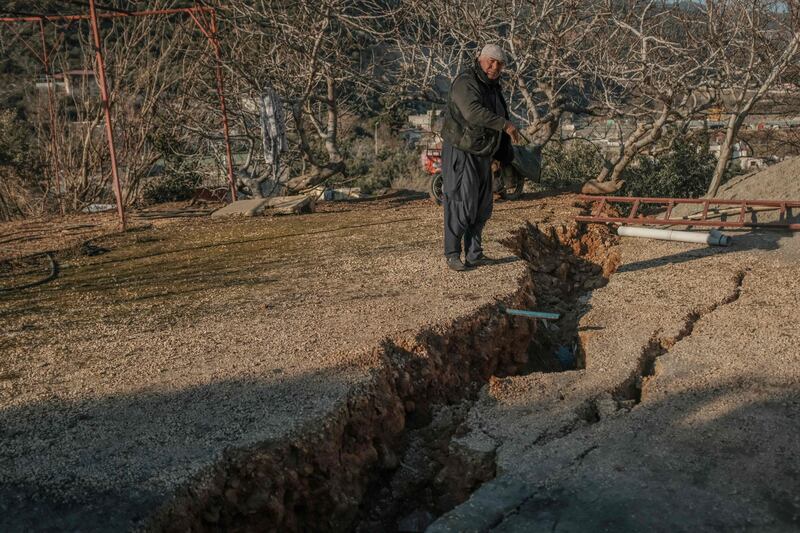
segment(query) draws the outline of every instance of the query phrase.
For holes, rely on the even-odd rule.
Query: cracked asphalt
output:
[[[736,234],[730,249],[629,238],[621,241],[622,266],[606,286],[593,292],[579,326],[586,353],[586,368],[568,372],[509,377],[491,382],[468,417],[472,432],[493,440],[499,475],[428,529],[432,532],[455,531],[529,532],[534,531],[800,531],[800,298],[800,237],[768,231]]]

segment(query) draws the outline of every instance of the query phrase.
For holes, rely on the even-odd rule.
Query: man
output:
[[[512,140],[518,142],[520,133],[510,121],[507,106],[502,94],[499,79],[508,60],[503,50],[498,45],[486,44],[473,65],[454,79],[448,98],[442,135],[443,139],[442,156],[444,222],[444,250],[448,267],[456,271],[461,271],[492,262],[483,253],[481,238],[483,229],[492,212],[493,200],[492,166],[495,161],[502,165],[509,165],[513,158]],[[462,239],[464,244],[465,260],[461,261]]]

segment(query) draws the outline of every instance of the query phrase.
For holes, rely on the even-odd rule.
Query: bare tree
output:
[[[393,66],[387,73],[392,101],[398,104],[413,102],[444,103],[450,80],[473,62],[479,46],[485,40],[487,35],[492,35],[492,42],[497,40],[496,32],[501,3],[472,0],[445,1],[441,0],[402,0],[390,44]]]
[[[380,60],[385,51],[379,45],[379,38],[388,36],[391,25],[384,22],[396,12],[387,2],[368,0],[354,2],[343,0],[312,1],[308,0],[291,1],[232,2],[229,21],[230,67],[235,73],[239,95],[256,95],[268,84],[276,89],[287,103],[292,119],[291,133],[304,159],[311,166],[308,172],[291,178],[286,185],[292,190],[306,189],[340,174],[346,174],[346,165],[340,149],[339,129],[342,114],[352,110],[366,111],[377,94]]]
[[[469,0],[419,2],[411,0],[404,4],[406,41],[403,34],[397,36],[402,66],[400,79],[410,78],[401,86],[415,88],[414,95],[428,95],[420,85],[435,85],[438,78],[450,78],[474,58],[481,45],[487,42],[498,42],[511,52],[509,98],[512,112],[525,127],[534,147],[541,149],[557,132],[565,114],[603,116],[635,125],[629,130],[618,130],[621,137],[620,148],[595,179],[600,182],[611,181],[615,189],[624,170],[639,153],[660,140],[667,125],[677,121],[685,123],[697,112],[711,105],[714,96],[704,82],[713,53],[702,37],[705,20],[701,13],[679,3],[652,0],[600,1],[546,0],[539,2],[508,0],[488,3]]]
[[[597,2],[566,0],[549,0],[535,3],[518,0],[511,0],[504,11],[502,27],[507,28],[506,41],[514,61],[512,67],[512,102],[519,97],[524,104],[521,108],[525,114],[521,117],[528,125],[527,130],[535,147],[544,146],[558,130],[565,112],[575,115],[592,115],[602,111],[604,103],[598,97],[600,85],[592,60],[600,51],[595,48],[604,45],[600,36],[601,22],[608,14],[604,6]]]
[[[193,77],[182,77],[180,66],[203,39],[191,22],[179,17],[128,17],[104,20],[102,28],[103,48],[109,87],[116,146],[122,179],[124,202],[130,204],[140,199],[141,187],[154,165],[163,155],[156,140],[163,136],[174,137],[182,133],[176,126],[184,123],[174,104],[187,79],[190,84]],[[78,210],[92,203],[107,200],[110,195],[110,174],[106,141],[102,128],[102,112],[95,75],[94,54],[87,21],[61,25],[55,33],[47,32],[48,47],[63,39],[62,45],[56,48],[52,58],[54,73],[50,80],[51,86],[55,85],[55,128],[47,118],[47,101],[41,94],[33,96],[37,128],[43,143],[53,144],[48,153],[56,157],[69,207]],[[154,9],[173,6],[174,0],[163,0],[150,4]]]
[[[798,6],[795,2],[789,2],[790,12],[783,12],[784,2],[737,0],[720,1],[710,0],[704,6],[708,14],[711,41],[718,51],[715,75],[712,82],[721,94],[721,104],[729,115],[718,161],[706,195],[711,198],[716,195],[731,158],[733,149],[744,121],[754,107],[781,78],[784,71],[800,57],[800,30]]]
[[[439,0],[425,1],[409,0],[404,2],[403,19],[394,44],[398,58],[395,86],[403,91],[406,98],[442,103],[448,81],[473,62],[481,47],[488,42],[501,44],[511,54],[511,63],[507,66],[509,82],[506,88],[512,115],[525,127],[536,148],[545,145],[557,130],[565,113],[588,114],[596,112],[595,79],[588,51],[598,44],[594,34],[605,11],[592,2],[572,0],[545,0],[541,2],[510,0],[483,2],[472,0],[449,1]]]
[[[617,182],[626,168],[638,154],[661,139],[667,125],[687,121],[695,114],[711,106],[715,96],[708,88],[707,77],[715,52],[703,37],[706,20],[692,5],[654,0],[633,0],[618,2],[609,0],[606,5],[610,15],[605,21],[608,29],[604,33],[602,45],[595,48],[599,53],[593,62],[598,66],[598,77],[603,86],[605,105],[610,111],[610,116],[636,124],[626,134],[620,129],[621,144],[618,151],[596,177],[597,182]]]

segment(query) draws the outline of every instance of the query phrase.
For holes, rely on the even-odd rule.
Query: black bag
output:
[[[536,183],[540,182],[541,176],[541,163],[542,159],[541,148],[525,146],[513,145],[514,156],[512,166],[514,170],[526,178]]]

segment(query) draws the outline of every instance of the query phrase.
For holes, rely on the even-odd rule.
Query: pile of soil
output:
[[[800,200],[800,157],[794,157],[757,172],[735,177],[720,187],[717,198],[745,199],[771,199]]]
[[[734,177],[720,187],[716,198],[725,199],[770,200],[800,200],[800,157],[794,157],[781,162],[759,171]],[[749,216],[748,220],[763,222],[775,222],[780,216],[777,211],[765,211]],[[697,213],[702,211],[702,206],[685,204],[677,207],[673,212],[673,216],[685,216]],[[796,221],[800,213],[794,212],[789,214],[790,221]]]

